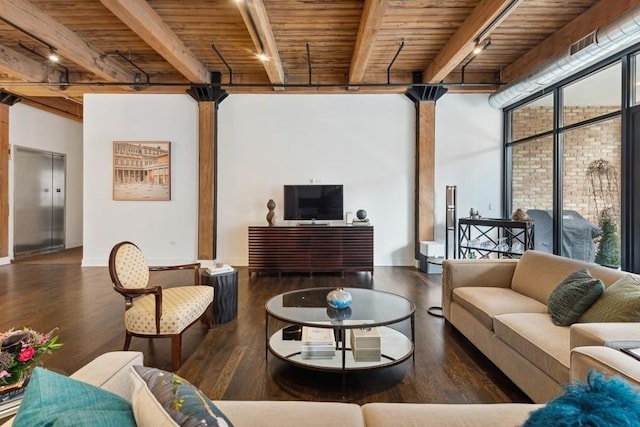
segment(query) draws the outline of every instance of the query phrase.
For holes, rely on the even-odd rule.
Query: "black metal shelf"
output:
[[[460,218],[458,222],[458,258],[489,258],[492,254],[496,254],[498,258],[519,258],[526,249],[533,249],[534,243],[534,225],[532,221],[515,221],[507,219],[477,218]]]

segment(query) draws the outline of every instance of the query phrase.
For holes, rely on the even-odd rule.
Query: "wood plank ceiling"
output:
[[[637,5],[640,1],[595,0],[175,0],[1,0],[0,5],[0,89],[21,96],[27,102],[81,121],[83,94],[91,93],[185,93],[191,83],[210,84],[212,72],[220,72],[222,85],[228,93],[321,93],[340,92],[377,93],[404,92],[417,76],[425,83],[445,83],[450,91],[488,92],[525,74],[558,49],[565,49],[615,15],[603,17],[603,9],[624,10]],[[479,56],[472,54],[476,41],[491,43]],[[562,33],[562,42],[551,48],[544,41]],[[52,48],[61,57],[56,65],[46,58]],[[561,32],[578,18],[582,24]],[[530,59],[525,67],[518,65],[525,56]],[[263,62],[257,58],[263,52],[268,59]]]

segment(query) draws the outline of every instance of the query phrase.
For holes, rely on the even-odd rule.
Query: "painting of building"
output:
[[[166,201],[171,199],[170,185],[171,181],[170,174],[170,142],[113,141],[113,199],[121,201],[137,200],[150,201]]]

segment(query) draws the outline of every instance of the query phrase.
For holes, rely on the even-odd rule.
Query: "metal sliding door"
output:
[[[64,249],[65,183],[65,155],[21,148],[17,148],[15,152],[14,219],[14,256],[26,255],[31,253],[46,252]]]

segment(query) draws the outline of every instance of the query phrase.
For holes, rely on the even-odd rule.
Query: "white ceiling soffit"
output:
[[[595,42],[570,55],[570,46],[565,53],[558,55],[545,64],[534,70],[527,76],[516,80],[500,89],[489,97],[489,104],[494,108],[499,109],[514,103],[604,59],[631,46],[640,40],[640,7],[635,7],[608,24],[601,27],[596,31]]]

